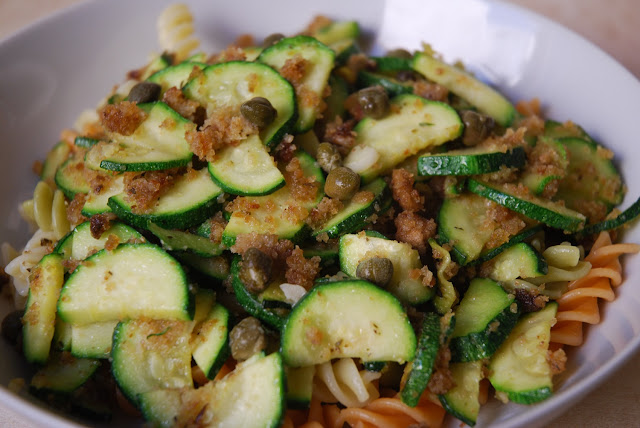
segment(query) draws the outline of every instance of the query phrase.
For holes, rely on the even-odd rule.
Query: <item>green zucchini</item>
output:
[[[108,198],[108,205],[115,214],[123,221],[141,229],[148,229],[151,222],[165,229],[186,229],[200,224],[213,215],[219,207],[217,199],[223,192],[210,178],[207,170],[203,169],[195,172],[181,175],[175,181],[170,189],[160,197],[150,211],[142,213],[134,212],[132,205],[127,199],[125,193],[121,193]]]
[[[480,382],[483,378],[483,365],[482,361],[473,361],[462,363],[452,363],[449,367],[453,381],[455,386],[446,393],[438,396],[441,403],[446,411],[457,418],[461,421],[470,426],[475,425],[480,408],[479,396],[480,392]]]
[[[213,379],[227,359],[230,354],[228,334],[229,330],[229,312],[226,308],[219,304],[215,304],[207,316],[196,328],[194,332],[195,338],[193,346],[193,358],[197,365],[203,372],[207,378]]]
[[[459,305],[455,310],[456,318],[456,324],[451,337],[450,346],[453,362],[463,362],[474,361],[490,357],[501,345],[514,327],[519,317],[520,312],[514,296],[505,292],[499,284],[490,279],[474,278]]]
[[[122,223],[116,222],[110,223],[109,228],[104,231],[98,239],[94,238],[91,231],[91,221],[86,221],[77,226],[67,235],[58,242],[54,251],[62,256],[66,259],[79,260],[83,260],[98,251],[103,250],[107,241],[110,237],[115,237],[119,243],[127,243],[133,241],[140,242],[144,242],[144,237],[134,229]]]
[[[101,140],[93,138],[82,136],[77,136],[74,140],[74,145],[84,148],[90,148],[99,143]]]
[[[185,138],[185,133],[190,122],[185,119],[163,102],[137,105],[148,113],[147,117],[136,129],[132,134],[127,136],[115,133],[110,134],[108,143],[98,144],[90,148],[85,156],[85,164],[88,168],[96,170],[104,169],[121,172],[128,171],[142,171],[159,170],[177,167],[186,166],[191,160],[193,156],[189,145]]]
[[[60,141],[54,145],[54,146],[49,152],[42,166],[42,170],[40,176],[41,180],[53,180],[59,167],[68,159],[71,154],[71,147],[65,141]]]
[[[451,151],[446,153],[430,155],[424,155],[418,158],[418,174],[423,176],[442,175],[473,175],[484,174],[494,172],[499,170],[503,167],[514,168],[521,168],[525,163],[525,153],[523,147],[515,147],[510,150],[506,151],[471,148]]]
[[[399,301],[389,293],[365,281],[352,280],[331,282],[315,286],[295,305],[282,330],[281,337],[281,353],[286,364],[293,367],[299,367],[322,363],[335,358],[359,358],[365,361],[395,361],[400,363],[412,360],[415,354],[416,340],[415,334]]]
[[[541,195],[549,184],[557,180],[562,180],[569,163],[567,152],[563,144],[555,140],[546,138],[537,138],[536,147],[544,145],[546,150],[555,152],[555,156],[561,161],[558,166],[562,169],[562,173],[556,174],[544,170],[540,171],[534,168],[525,168],[519,180],[535,195]],[[549,157],[549,154],[545,154],[545,157]]]
[[[196,255],[203,257],[209,257],[221,255],[223,248],[219,243],[214,242],[207,238],[187,231],[179,230],[170,230],[162,228],[151,222],[148,225],[148,230],[161,240],[163,248],[169,251],[188,251]]]
[[[304,409],[309,408],[312,396],[313,388],[313,380],[315,373],[315,366],[307,366],[305,367],[286,367],[287,397],[287,405],[292,408],[299,409]]]
[[[502,345],[491,358],[489,365],[489,380],[496,390],[505,394],[511,402],[523,404],[531,404],[547,399],[552,393],[553,386],[551,369],[547,357],[551,327],[554,323],[557,310],[557,303],[551,301],[541,311],[525,314],[520,320]]]
[[[545,275],[548,271],[548,266],[545,259],[534,247],[526,243],[522,242],[513,245],[489,261],[491,268],[490,267],[489,277],[494,280],[504,282],[511,281],[520,278],[530,278]]]
[[[124,186],[123,175],[118,175],[108,182],[104,188],[98,193],[90,192],[82,208],[82,215],[86,217],[90,217],[96,214],[108,213],[112,211],[108,204],[110,197],[121,194],[124,190]]]
[[[143,317],[159,319],[169,319],[188,320],[192,319],[192,301],[184,272],[180,264],[159,247],[151,244],[124,244],[112,251],[102,250],[91,256],[70,275],[60,293],[58,304],[58,314],[63,320],[72,324],[88,324],[98,322]]]
[[[207,64],[200,62],[185,61],[179,64],[167,67],[152,74],[146,80],[150,82],[155,83],[161,86],[161,97],[166,91],[172,87],[180,89],[187,83],[196,66],[201,70],[205,68]]]
[[[391,99],[391,112],[381,119],[366,118],[360,121],[354,129],[356,133],[356,145],[345,159],[344,164],[360,174],[365,182],[369,182],[380,174],[384,174],[409,157],[421,151],[438,146],[456,138],[462,133],[463,127],[459,116],[449,105],[440,102],[427,100],[418,96],[410,94],[404,94]],[[373,151],[375,155],[371,162],[362,162],[362,150]]]
[[[230,145],[216,152],[216,159],[208,163],[208,169],[214,182],[226,192],[231,194],[247,196],[254,195],[264,195],[272,193],[285,185],[284,177],[278,168],[274,160],[257,135],[252,135],[237,145]]]
[[[412,94],[414,89],[410,83],[403,82],[393,77],[378,73],[362,70],[358,72],[357,81],[357,86],[362,88],[374,86],[382,86],[390,97],[394,97],[403,94]]]
[[[504,185],[496,185],[469,178],[467,182],[468,189],[472,192],[491,200],[510,209],[534,220],[540,221],[548,226],[566,231],[573,232],[577,231],[583,228],[586,220],[585,216],[578,212],[568,208],[560,204],[531,195],[525,195],[519,194],[508,188]]]
[[[281,72],[289,59],[303,58],[307,62],[306,71],[300,82],[296,82],[297,86],[296,98],[298,109],[298,118],[294,128],[294,133],[303,133],[311,129],[316,119],[320,113],[319,106],[332,69],[334,65],[335,53],[323,43],[309,36],[300,35],[282,39],[262,52],[257,60],[272,67]]]
[[[510,125],[517,114],[514,106],[500,93],[461,69],[443,62],[431,55],[420,52],[413,57],[412,68],[434,82],[444,86],[452,92],[471,103],[480,111],[494,118],[501,126],[506,127]]]
[[[64,280],[64,270],[61,256],[57,254],[49,254],[44,256],[33,269],[29,279],[29,291],[25,311],[22,319],[23,323],[22,333],[23,337],[23,352],[28,362],[45,364],[49,356],[56,323],[56,306]]]
[[[84,173],[84,162],[82,159],[70,158],[63,163],[57,170],[54,177],[56,185],[60,188],[68,199],[73,200],[77,193],[86,194],[90,192],[90,184],[86,179]]]
[[[85,358],[81,359],[72,357],[67,353],[54,353],[46,365],[38,370],[31,379],[30,386],[31,390],[61,393],[70,393],[74,391],[84,384],[88,379],[92,377],[101,364],[100,360]]]
[[[543,230],[542,225],[538,224],[526,227],[526,228],[510,238],[507,242],[497,247],[483,250],[477,259],[470,264],[475,265],[483,263],[494,258],[507,249],[516,244],[527,241],[535,235]]]
[[[262,97],[268,99],[277,112],[277,116],[273,122],[259,133],[261,141],[268,146],[276,146],[296,121],[296,106],[294,89],[285,79],[269,66],[255,62],[231,61],[206,67],[203,72],[188,82],[184,87],[183,91],[187,97],[199,102],[206,107],[209,116],[216,110],[222,108],[239,108],[241,104],[255,97]]]
[[[118,322],[117,320],[113,320],[83,325],[71,325],[71,353],[74,357],[81,358],[87,358],[106,359],[110,357],[112,346],[113,333]]]
[[[424,286],[420,279],[412,277],[412,271],[423,267],[419,254],[409,244],[388,239],[368,236],[363,234],[345,234],[340,238],[339,247],[339,253],[340,267],[343,272],[352,277],[356,277],[356,271],[360,262],[372,257],[381,257],[389,259],[393,265],[393,276],[386,289],[404,303],[412,305],[417,305],[430,300],[435,293],[435,288]]]

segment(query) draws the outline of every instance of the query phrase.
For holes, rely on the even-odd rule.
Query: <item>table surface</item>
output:
[[[551,18],[572,29],[593,42],[609,53],[640,79],[640,33],[637,26],[640,22],[640,9],[637,4],[637,0],[562,0],[508,0],[514,3],[527,7]],[[640,418],[640,381],[640,355],[637,355],[624,365],[604,384],[592,392],[558,419],[547,426],[551,428],[570,427],[618,427],[637,426]],[[0,0],[0,39],[46,15],[83,0]],[[35,426],[0,403],[0,427],[29,428]]]

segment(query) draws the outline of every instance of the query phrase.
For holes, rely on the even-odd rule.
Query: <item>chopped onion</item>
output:
[[[294,304],[298,302],[307,292],[305,288],[296,284],[284,283],[280,285],[280,288],[283,292],[285,296],[287,303]]]
[[[355,172],[358,173],[362,172],[372,167],[380,158],[380,154],[373,147],[362,145],[357,145],[352,150],[344,161],[344,166],[349,168]]]

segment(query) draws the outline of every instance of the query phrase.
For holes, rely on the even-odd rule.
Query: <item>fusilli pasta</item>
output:
[[[175,3],[166,8],[159,17],[157,23],[158,36],[160,45],[163,50],[172,53],[176,56],[175,60],[179,62],[187,59],[192,52],[198,47],[200,43],[198,39],[194,34],[194,26],[193,17],[189,9],[185,4]]]
[[[359,371],[353,359],[349,358],[345,358],[332,362],[328,362],[321,364],[316,367],[316,372],[314,383],[313,395],[317,397],[324,402],[329,403],[333,403],[337,402],[348,407],[361,407],[380,396],[377,388],[372,382],[380,377],[380,373],[363,370]]]
[[[67,218],[66,207],[66,201],[63,193],[59,189],[53,190],[45,181],[40,181],[37,185],[33,195],[33,199],[24,202],[21,207],[21,213],[30,223],[45,232],[52,232],[55,240],[60,239],[72,229]]]

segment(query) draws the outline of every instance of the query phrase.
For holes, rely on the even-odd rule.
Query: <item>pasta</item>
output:
[[[150,370],[148,384],[129,379],[117,369],[112,371],[122,409],[137,405],[152,425],[201,424],[200,416],[214,414],[212,397],[265,396],[275,401],[271,424],[289,428],[400,428],[412,426],[441,427],[447,412],[474,423],[478,407],[489,399],[491,381],[502,397],[541,401],[550,389],[503,391],[487,373],[510,333],[525,311],[553,314],[535,327],[548,332],[558,303],[551,338],[555,348],[582,343],[582,323],[599,323],[598,299],[612,301],[622,280],[620,255],[640,252],[638,244],[613,244],[609,232],[602,232],[585,258],[586,229],[604,227],[588,220],[586,214],[556,194],[570,168],[564,146],[556,164],[546,165],[555,153],[536,154],[536,137],[547,138],[539,101],[519,104],[522,119],[507,99],[502,107],[514,114],[483,113],[462,96],[417,66],[418,60],[439,61],[428,47],[405,62],[390,54],[382,59],[355,53],[355,35],[336,43],[323,32],[332,21],[320,17],[301,34],[270,50],[270,42],[254,46],[250,37],[209,58],[210,65],[188,60],[200,42],[194,35],[194,19],[186,5],[173,3],[157,19],[159,42],[165,53],[126,75],[128,79],[62,134],[63,160],[73,160],[78,169],[56,169],[71,176],[70,184],[44,173],[31,198],[21,205],[22,214],[36,231],[20,254],[7,244],[1,249],[18,307],[36,289],[36,273],[50,261],[65,282],[48,320],[78,334],[88,321],[116,327],[107,330],[113,366],[145,346],[140,371]],[[212,354],[211,361],[194,357],[194,366],[182,347],[177,388],[170,390],[170,362],[151,345],[140,345],[128,329],[165,349],[168,330],[134,330],[146,319],[186,328],[180,340]],[[498,159],[471,171],[427,170],[428,159],[443,154],[458,163],[462,145],[472,148],[465,155]],[[515,243],[534,257],[534,273],[515,275],[521,260],[505,257],[506,275],[499,277],[494,256]],[[540,171],[560,169],[557,175],[542,177],[550,188],[527,187],[526,167],[537,162]],[[397,96],[378,83],[363,83],[374,71],[408,85]],[[235,383],[246,369],[255,381],[270,380],[262,392]],[[106,291],[94,308],[85,299],[78,310],[69,301]],[[625,190],[613,165],[609,185],[621,199]],[[569,234],[576,243],[553,244],[552,229]],[[156,276],[138,273],[148,263],[163,280],[164,293],[158,293]],[[128,258],[144,247],[144,261],[118,260],[124,247]],[[533,340],[534,358],[546,365],[546,350]],[[73,349],[60,326],[55,348]],[[165,313],[143,305],[154,298],[168,304]],[[112,298],[122,307],[98,314],[101,304]],[[250,371],[268,359],[271,378]],[[465,393],[470,415],[452,408]],[[495,91],[478,81],[475,88],[496,101]],[[408,145],[394,153],[385,141],[395,131],[392,141]],[[438,123],[416,122],[421,108]],[[141,287],[140,309],[126,306]],[[414,129],[385,119],[400,114]],[[344,57],[337,54],[347,41],[354,50]],[[507,367],[523,362],[515,350]],[[39,310],[33,299],[22,317]],[[76,241],[80,218],[87,234]],[[67,252],[68,244],[88,247]],[[113,226],[123,234],[103,234]],[[163,411],[153,412],[157,396]],[[189,313],[194,295],[197,315]],[[206,316],[207,330],[196,327]],[[346,293],[331,301],[335,289]]]
[[[559,304],[557,316],[557,322],[553,327],[551,333],[551,341],[561,345],[580,346],[583,341],[583,323],[596,324],[600,322],[598,299],[609,301],[615,300],[614,288],[622,284],[622,272],[619,257],[624,254],[631,254],[640,252],[640,246],[633,244],[613,244],[609,232],[601,232],[585,260],[591,267],[587,274],[569,283],[566,292],[557,300]]]
[[[159,41],[161,48],[165,51],[175,54],[177,63],[186,59],[199,46],[200,42],[194,35],[194,30],[193,17],[189,9],[185,4],[175,3],[166,8],[161,14],[157,21],[157,28]]]

